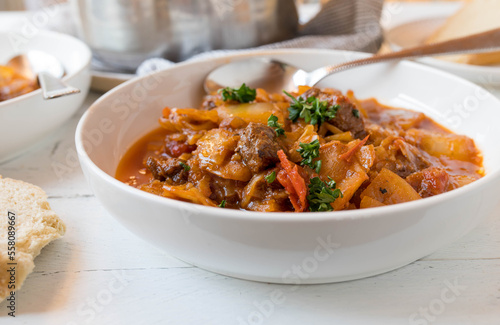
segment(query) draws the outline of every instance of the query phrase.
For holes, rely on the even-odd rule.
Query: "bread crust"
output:
[[[12,291],[19,290],[27,276],[34,270],[34,258],[40,253],[41,249],[52,241],[64,235],[66,228],[62,220],[52,211],[48,202],[46,193],[39,187],[22,181],[0,177],[0,301],[4,300]],[[9,216],[15,215],[15,261],[9,260],[8,249],[9,237],[8,233],[9,221]],[[15,290],[8,286],[11,279],[8,270],[12,266],[11,262],[15,262]]]

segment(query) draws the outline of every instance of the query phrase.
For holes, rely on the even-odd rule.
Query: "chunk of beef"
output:
[[[326,92],[316,88],[311,88],[300,96],[305,99],[309,97],[314,96],[323,101],[327,101],[329,105],[339,105],[339,108],[337,112],[336,117],[328,121],[330,123],[344,132],[350,131],[355,138],[361,139],[365,138],[368,133],[366,132],[363,117],[358,113],[355,105],[350,102],[348,98],[340,94],[340,92],[330,91]]]
[[[176,158],[172,158],[154,157],[150,156],[147,160],[146,164],[148,168],[151,172],[154,178],[161,181],[168,181],[174,184],[182,184],[187,181],[188,173],[185,169],[180,163],[185,163],[181,160]]]
[[[280,144],[278,143],[275,131],[272,128],[259,123],[255,123],[251,122],[240,134],[240,138],[235,151],[240,154],[245,165],[249,167],[252,173],[257,173],[263,170],[279,161],[277,152],[282,149]]]
[[[344,96],[334,96],[332,99],[333,105],[339,105],[339,108],[335,117],[328,122],[343,131],[350,131],[355,138],[362,139],[367,135],[365,128],[363,119],[356,107]]]

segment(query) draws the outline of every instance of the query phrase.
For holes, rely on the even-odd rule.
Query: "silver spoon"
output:
[[[324,67],[308,72],[280,61],[267,58],[255,58],[232,62],[221,66],[212,71],[205,79],[204,86],[206,93],[212,93],[223,87],[237,88],[243,83],[252,88],[263,88],[271,92],[280,92],[284,90],[292,91],[300,85],[313,86],[326,77],[338,72],[368,64],[426,56],[490,52],[500,49],[500,28],[489,31],[444,42],[420,46],[386,54],[377,55],[367,58]]]
[[[69,86],[60,79],[65,75],[65,71],[61,63],[53,56],[45,52],[33,50],[28,52],[25,54],[18,55],[10,59],[6,65],[13,68],[20,74],[29,79],[34,80],[38,78],[38,82],[41,88],[44,99],[52,99],[72,94],[79,93],[79,89]]]

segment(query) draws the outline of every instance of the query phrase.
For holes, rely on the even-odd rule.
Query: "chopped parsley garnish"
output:
[[[188,165],[182,162],[178,163],[183,167],[185,171],[189,171],[191,167]]]
[[[302,166],[308,166],[315,170],[318,174],[322,164],[321,160],[314,161],[313,163],[313,159],[319,157],[319,152],[320,144],[318,138],[310,143],[299,143],[300,148],[297,150],[303,159],[301,163]]]
[[[268,126],[275,128],[275,133],[276,131],[277,136],[284,135],[285,135],[285,131],[282,127],[282,125],[278,123],[278,117],[273,114],[271,114],[267,122]]]
[[[296,98],[287,92],[285,90],[284,93],[292,99],[292,103],[288,109],[289,111],[289,119],[295,122],[299,117],[304,119],[306,123],[309,123],[313,125],[320,124],[325,121],[329,120],[335,117],[337,112],[340,107],[339,105],[335,105],[329,106],[328,101],[321,101],[317,98],[315,96],[311,96],[306,99],[300,97]]]
[[[386,194],[387,192],[388,191],[384,188],[379,188],[379,190],[382,194]]]
[[[277,172],[273,171],[271,173],[266,176],[265,177],[266,180],[268,184],[273,183],[276,178],[276,173]]]
[[[336,184],[334,180],[329,177],[330,181],[326,183],[322,181],[319,177],[314,177],[310,179],[309,190],[309,195],[306,197],[309,203],[309,207],[310,211],[314,212],[333,211],[333,207],[331,205],[336,199],[343,196],[343,195],[340,189],[336,189]]]
[[[226,204],[226,200],[222,200],[220,204],[218,206],[222,208],[225,208]]]
[[[360,118],[359,110],[355,109],[352,109],[352,112],[353,116],[357,117],[355,118]]]
[[[256,90],[251,88],[247,87],[244,82],[239,89],[227,87],[219,90],[219,93],[221,93],[222,99],[225,101],[237,101],[241,103],[247,103],[255,100],[256,96]]]

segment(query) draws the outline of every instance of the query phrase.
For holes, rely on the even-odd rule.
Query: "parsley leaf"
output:
[[[309,207],[310,211],[314,212],[333,211],[333,207],[331,205],[336,199],[343,196],[343,195],[340,189],[336,189],[336,184],[334,180],[329,177],[330,181],[326,183],[322,181],[319,177],[314,177],[310,179],[309,190],[309,194],[307,197],[310,206]]]
[[[285,131],[282,127],[282,125],[278,123],[278,117],[273,114],[272,113],[268,119],[267,124],[267,125],[271,127],[275,128],[275,133],[276,131],[277,136],[284,135],[285,135]]]
[[[297,150],[303,159],[301,163],[302,166],[308,166],[315,170],[318,174],[319,173],[322,163],[320,159],[315,162],[312,161],[319,156],[319,152],[320,144],[318,138],[310,143],[299,143],[300,148]]]
[[[183,167],[185,171],[189,171],[191,168],[190,166],[182,162],[179,162],[180,166],[181,166]]]
[[[360,118],[359,110],[355,109],[352,109],[352,112],[353,116],[357,117],[355,118]]]
[[[227,87],[219,90],[221,94],[224,101],[237,101],[241,103],[247,103],[255,100],[256,96],[256,90],[251,88],[247,87],[244,82],[239,89]]]
[[[225,208],[226,204],[226,200],[222,200],[220,204],[218,206],[222,208]]]
[[[272,171],[269,175],[265,176],[266,181],[270,184],[271,183],[273,183],[276,178],[276,172],[274,171]]]
[[[329,120],[335,117],[337,112],[340,107],[339,105],[335,105],[329,106],[327,101],[321,101],[317,98],[315,96],[311,96],[306,99],[300,97],[296,98],[287,92],[285,90],[284,93],[292,99],[292,103],[288,109],[289,111],[289,119],[295,122],[299,117],[304,119],[306,123],[309,123],[313,125],[320,124],[325,121]]]

